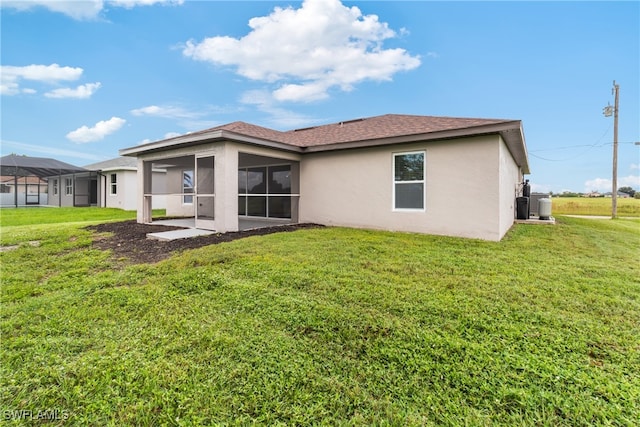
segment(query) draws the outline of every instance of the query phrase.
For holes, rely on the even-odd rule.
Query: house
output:
[[[17,196],[17,203],[19,206],[26,205],[47,205],[47,181],[37,176],[26,176],[22,177],[8,176],[0,176],[0,206],[6,206],[15,205]]]
[[[127,157],[116,158],[84,166],[84,171],[49,177],[49,194],[51,194],[51,204],[59,206],[91,206],[119,208],[125,210],[137,210],[137,159]],[[165,201],[161,194],[165,184],[165,171],[161,169],[153,169],[154,190],[157,194],[153,202],[153,209],[164,209]]]
[[[618,191],[616,194],[617,198],[630,198],[630,195],[627,193]],[[608,198],[612,198],[613,197],[613,193],[611,192],[606,192],[608,193],[604,193],[604,197]]]
[[[194,218],[194,227],[222,232],[235,231],[258,219],[266,223],[308,222],[330,225],[467,237],[499,241],[515,222],[515,199],[519,194],[524,174],[530,174],[522,123],[518,120],[459,118],[389,114],[282,132],[242,122],[235,122],[201,131],[120,150],[120,155],[137,157],[138,163],[138,223],[152,223],[151,207],[155,196],[152,169],[160,167],[167,170],[166,215]]]
[[[42,185],[42,181],[51,176],[73,175],[77,173],[84,173],[86,170],[73,165],[50,158],[33,157],[21,155],[10,154],[0,158],[0,174],[4,177],[10,177],[9,181],[13,180],[13,186],[19,190],[12,193],[8,193],[2,194],[2,205],[12,205],[16,207],[23,205],[44,205],[52,202],[51,192]],[[7,191],[10,185],[7,181],[2,183],[6,186],[2,187],[2,191]],[[21,197],[20,187],[24,188],[24,197]],[[22,181],[26,187],[24,187],[18,184]]]
[[[84,167],[89,170],[99,172],[99,195],[98,206],[118,208],[125,210],[136,210],[137,206],[137,159],[129,157],[118,157],[108,160],[88,165]],[[165,209],[165,198],[159,193],[163,192],[166,185],[165,180],[166,170],[155,168],[153,171],[153,177],[154,189],[157,194],[153,201],[153,209]]]

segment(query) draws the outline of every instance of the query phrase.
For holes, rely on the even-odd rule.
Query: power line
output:
[[[528,150],[529,153],[541,152],[546,151],[554,151],[586,147],[593,148],[609,146],[613,145],[612,141],[599,144],[584,144],[568,146],[559,147],[543,149],[533,150]],[[638,142],[630,141],[624,141],[622,142],[618,142],[618,144],[633,144],[640,145]]]

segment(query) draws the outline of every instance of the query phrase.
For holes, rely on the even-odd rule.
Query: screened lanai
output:
[[[170,157],[143,162],[143,209],[144,221],[158,223],[159,218],[151,218],[149,207],[154,197],[162,196],[166,197],[166,217],[171,218],[160,220],[165,224],[219,231],[241,230],[294,223],[298,221],[299,175],[299,162],[294,160],[231,150],[231,152],[220,152],[216,155],[201,154]],[[157,189],[149,170],[158,168],[166,170],[166,187]]]
[[[71,183],[71,189],[78,187],[77,182],[77,174],[90,175],[91,171],[54,159],[48,158],[32,157],[10,154],[0,158],[0,174],[5,177],[8,176],[14,178],[15,188],[13,195],[13,200],[5,202],[3,197],[2,202],[3,206],[12,205],[16,207],[24,205],[39,205],[43,200],[43,195],[42,191],[32,192],[29,191],[27,179],[23,180],[24,184],[24,196],[21,196],[22,192],[18,187],[18,182],[19,178],[36,177],[49,180],[53,178],[58,177],[60,183],[62,175],[69,176]],[[47,202],[42,204],[56,205],[56,196],[61,195],[62,188],[59,194],[47,194]],[[73,203],[74,206],[81,204],[75,197],[82,195],[72,192],[74,198]],[[90,186],[87,186],[87,201],[90,197]]]

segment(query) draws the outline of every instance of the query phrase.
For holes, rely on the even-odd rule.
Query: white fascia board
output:
[[[162,151],[166,149],[172,149],[188,145],[196,145],[227,140],[264,147],[272,148],[280,150],[300,153],[302,150],[300,147],[283,143],[244,135],[223,130],[217,130],[215,131],[202,133],[200,134],[186,135],[166,140],[158,141],[134,147],[127,148],[119,150],[119,154],[123,156],[137,156],[141,154],[152,152]]]

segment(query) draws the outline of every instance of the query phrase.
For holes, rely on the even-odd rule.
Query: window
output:
[[[183,178],[183,193],[185,193],[183,196],[183,204],[193,204],[193,196],[191,195],[194,191],[194,170],[186,170],[182,172]]]
[[[116,195],[117,193],[117,174],[113,173],[115,174],[110,174],[110,194],[112,195]]]
[[[238,170],[238,179],[239,183],[238,190],[239,197],[238,202],[239,215],[250,216],[280,218],[291,218],[291,165],[281,165],[277,166],[243,168]]]
[[[54,179],[53,182],[53,193],[54,195],[58,195],[58,179]]]
[[[394,186],[393,190],[394,204],[394,209],[399,210],[424,210],[425,206],[425,151],[394,154]]]
[[[65,178],[65,195],[72,195],[73,193],[73,179],[69,178]]]
[[[4,184],[0,184],[0,193],[11,193],[11,187],[10,189],[9,185]]]

